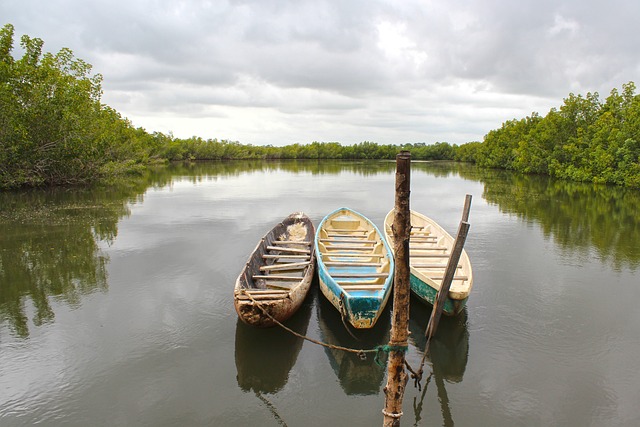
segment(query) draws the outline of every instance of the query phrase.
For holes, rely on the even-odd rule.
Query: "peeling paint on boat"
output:
[[[388,301],[393,283],[394,263],[390,248],[377,227],[368,219],[359,213],[347,208],[341,208],[331,213],[324,218],[318,227],[315,241],[320,289],[325,296],[349,323],[356,328],[370,328],[375,324]],[[334,220],[341,221],[353,228],[353,233],[346,232],[336,239],[329,239],[330,232],[337,229],[328,222]],[[331,250],[341,243],[346,247],[351,247],[346,244],[357,236],[361,238],[360,242],[353,242],[354,246],[372,245],[371,252],[364,251],[364,248],[338,252]],[[372,277],[368,281],[359,276],[370,275],[387,275],[383,277]],[[347,265],[373,263],[374,261],[380,264],[378,267],[362,265]],[[363,288],[355,290],[342,287],[350,285]],[[330,245],[325,245],[323,241],[332,240]],[[328,264],[341,264],[338,268]],[[340,284],[336,279],[339,274]],[[338,253],[347,254],[341,257]]]

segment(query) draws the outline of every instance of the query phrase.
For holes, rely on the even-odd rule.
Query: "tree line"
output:
[[[640,186],[640,95],[635,94],[636,87],[633,81],[623,85],[621,92],[614,88],[603,102],[597,92],[584,96],[571,93],[559,109],[553,108],[544,118],[536,113],[524,118],[506,121],[500,128],[489,132],[481,143],[472,143],[461,146],[457,154],[458,159],[473,162],[482,167],[501,168],[529,174],[540,174],[574,181],[617,184],[636,188]]]
[[[14,27],[9,23],[0,30],[0,189],[34,186],[71,185],[87,184],[118,175],[139,172],[150,163],[184,160],[274,159],[392,159],[400,149],[410,149],[416,159],[452,160],[456,147],[445,142],[433,144],[380,145],[367,141],[346,147],[336,142],[314,142],[310,144],[294,144],[282,147],[249,145],[233,141],[194,137],[182,139],[158,132],[150,133],[141,128],[135,128],[130,121],[108,106],[101,103],[102,89],[102,75],[92,73],[91,65],[75,57],[70,49],[64,48],[56,54],[43,53],[43,40],[25,35],[21,37],[22,57],[13,58]]]
[[[482,141],[458,145],[441,142],[434,143],[380,144],[367,141],[352,145],[342,145],[338,142],[317,142],[279,146],[255,146],[234,141],[193,137],[184,139],[135,127],[115,110],[101,103],[102,75],[92,73],[91,65],[75,57],[70,49],[64,48],[56,54],[42,52],[43,40],[25,35],[21,37],[22,57],[13,58],[14,27],[9,23],[0,30],[0,189],[39,186],[87,184],[119,175],[140,172],[151,163],[186,160],[271,159],[393,159],[400,150],[409,150],[415,160],[451,160],[474,163],[482,167],[510,169],[524,173],[544,174],[565,179],[640,187],[640,99],[632,82],[623,85],[621,94],[615,88],[603,103],[597,94],[570,95],[559,109],[552,109],[544,118],[534,112],[529,118],[508,120],[498,129],[490,131]]]

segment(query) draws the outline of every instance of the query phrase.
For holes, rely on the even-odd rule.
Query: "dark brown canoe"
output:
[[[263,312],[265,311],[279,322],[285,321],[297,311],[307,295],[311,285],[315,267],[315,247],[314,243],[315,231],[312,221],[303,213],[299,212],[291,215],[278,224],[261,239],[236,281],[234,292],[234,305],[240,319],[247,324],[259,327],[270,327],[275,325],[274,321]]]

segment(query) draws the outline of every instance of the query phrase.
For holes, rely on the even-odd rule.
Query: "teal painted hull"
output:
[[[410,284],[411,290],[419,299],[428,304],[433,305],[438,291],[428,284],[422,281],[413,274],[410,275]],[[454,300],[448,297],[447,297],[445,301],[443,312],[447,315],[453,316],[459,314],[463,309],[467,302],[468,298],[461,300]]]
[[[441,286],[448,266],[455,239],[433,220],[418,212],[411,210],[410,252],[409,257],[411,271],[410,280],[410,288],[414,295],[426,304],[433,306],[437,293]],[[466,251],[462,250],[458,264],[451,279],[450,288],[444,303],[443,311],[446,315],[453,316],[457,315],[464,310],[473,284],[473,275],[471,265]],[[393,242],[394,238],[391,228],[395,219],[394,210],[391,210],[385,218],[385,235],[389,242]]]
[[[354,327],[360,329],[367,329],[374,326],[383,310],[390,294],[389,290],[392,286],[388,286],[386,291],[377,292],[372,295],[356,295],[344,293],[340,287],[325,269],[319,269],[319,279],[321,291],[325,296],[338,310],[345,319]],[[362,292],[362,294],[368,293],[372,292]]]
[[[345,290],[341,285],[350,285],[357,286],[363,282],[362,274],[376,274],[376,267],[364,266],[361,263],[353,262],[354,265],[344,265],[354,260],[346,255],[324,255],[332,258],[334,264],[339,261],[340,266],[329,266],[325,264],[323,255],[317,257],[318,271],[320,289],[324,295],[340,313],[344,320],[357,329],[366,329],[374,326],[385,307],[390,296],[393,283],[393,277],[394,265],[391,251],[383,236],[374,224],[364,216],[347,208],[343,208],[335,211],[325,217],[317,229],[316,248],[316,253],[321,253],[320,243],[322,239],[318,240],[324,223],[337,212],[343,211],[348,215],[353,214],[367,222],[375,232],[383,246],[385,256],[389,264],[389,272],[382,286],[371,286],[375,289]],[[333,274],[339,274],[340,284],[334,279]]]

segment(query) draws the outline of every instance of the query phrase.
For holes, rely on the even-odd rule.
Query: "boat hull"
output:
[[[247,324],[258,327],[272,327],[289,319],[301,306],[310,289],[315,270],[315,247],[314,243],[315,229],[310,219],[302,213],[295,213],[286,218],[262,238],[252,253],[236,281],[234,292],[234,306],[240,320]]]
[[[412,293],[418,297],[422,302],[433,305],[441,285],[455,240],[452,236],[431,218],[412,210],[411,215],[410,260],[410,286]],[[458,265],[453,276],[453,280],[444,304],[443,313],[450,316],[458,315],[465,308],[473,283],[472,267],[467,254],[463,249]],[[385,234],[389,242],[393,242],[393,236],[391,229],[394,218],[394,210],[391,210],[385,218]]]
[[[437,289],[425,282],[421,280],[415,275],[411,273],[410,278],[410,287],[413,294],[424,303],[434,305],[437,293]],[[467,303],[468,297],[461,300],[457,300],[447,297],[445,300],[443,311],[444,315],[454,316],[462,312]]]
[[[338,311],[345,322],[357,329],[368,329],[375,325],[388,301],[393,283],[394,264],[390,248],[381,233],[373,223],[361,214],[348,208],[340,208],[326,216],[319,225],[316,237],[317,268],[321,292]]]
[[[287,320],[298,310],[305,298],[311,285],[309,280],[309,284],[299,288],[296,292],[297,295],[288,296],[282,299],[271,301],[259,301],[255,303],[249,299],[243,300],[237,298],[234,306],[239,317],[243,322],[252,326],[263,328],[276,326],[274,319],[281,323]]]
[[[349,297],[344,293],[327,272],[319,269],[318,273],[319,279],[319,285],[322,293],[327,299],[340,313],[343,318],[356,329],[368,329],[373,327],[379,318],[389,298],[390,292],[386,293],[383,298],[362,296]]]

